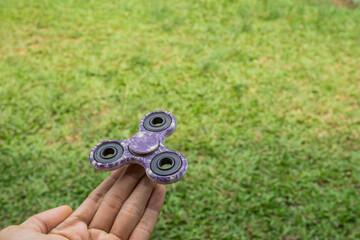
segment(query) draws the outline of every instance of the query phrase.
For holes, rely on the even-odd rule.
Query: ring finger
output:
[[[138,184],[130,196],[123,205],[120,211],[115,220],[110,233],[111,233],[117,236],[121,239],[128,239],[131,233],[142,217],[147,204],[152,193],[156,185],[157,184],[153,182],[145,175]]]

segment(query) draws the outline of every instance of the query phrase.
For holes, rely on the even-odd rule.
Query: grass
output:
[[[88,153],[95,144],[104,139],[125,139],[136,133],[139,119],[148,112],[160,109],[172,112],[178,120],[178,129],[167,141],[167,146],[183,153],[189,161],[189,171],[182,181],[169,186],[164,208],[152,239],[360,239],[360,8],[352,9],[339,8],[325,1],[312,0],[290,1],[286,0],[204,1],[141,1],[1,0],[0,5],[0,227],[19,223],[34,213],[63,204],[76,208],[95,186],[109,174],[95,171],[88,163]]]

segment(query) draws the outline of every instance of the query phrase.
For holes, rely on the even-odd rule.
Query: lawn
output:
[[[109,173],[95,171],[88,162],[89,151],[97,143],[105,139],[127,139],[138,131],[138,122],[143,115],[154,110],[167,110],[174,114],[178,122],[177,130],[166,142],[167,146],[184,154],[190,166],[183,180],[168,186],[165,204],[152,239],[360,239],[360,8],[342,8],[325,1],[314,0],[174,1],[137,1],[9,0],[0,0],[0,228],[21,222],[32,214],[63,204],[76,208],[83,200]]]

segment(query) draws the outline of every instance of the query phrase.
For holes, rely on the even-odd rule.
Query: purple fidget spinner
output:
[[[124,165],[132,163],[141,165],[145,168],[147,176],[153,181],[158,183],[165,184],[173,183],[181,179],[186,173],[188,166],[186,159],[181,153],[168,149],[164,144],[165,139],[175,131],[177,125],[175,117],[171,113],[164,111],[154,111],[144,116],[139,123],[139,131],[129,139],[125,140],[106,140],[101,142],[94,146],[90,152],[89,159],[91,165],[95,168],[102,171],[112,171]]]

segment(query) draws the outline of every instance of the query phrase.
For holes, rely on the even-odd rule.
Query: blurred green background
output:
[[[0,228],[21,222],[32,214],[63,204],[76,208],[95,186],[109,174],[95,171],[88,163],[88,153],[95,144],[105,139],[126,139],[137,132],[138,122],[143,115],[154,110],[168,110],[178,119],[178,129],[166,142],[168,147],[182,152],[188,158],[189,168],[184,180],[168,186],[165,205],[152,239],[360,239],[360,8],[340,7],[328,1],[311,0],[177,1],[146,1],[0,0]]]

